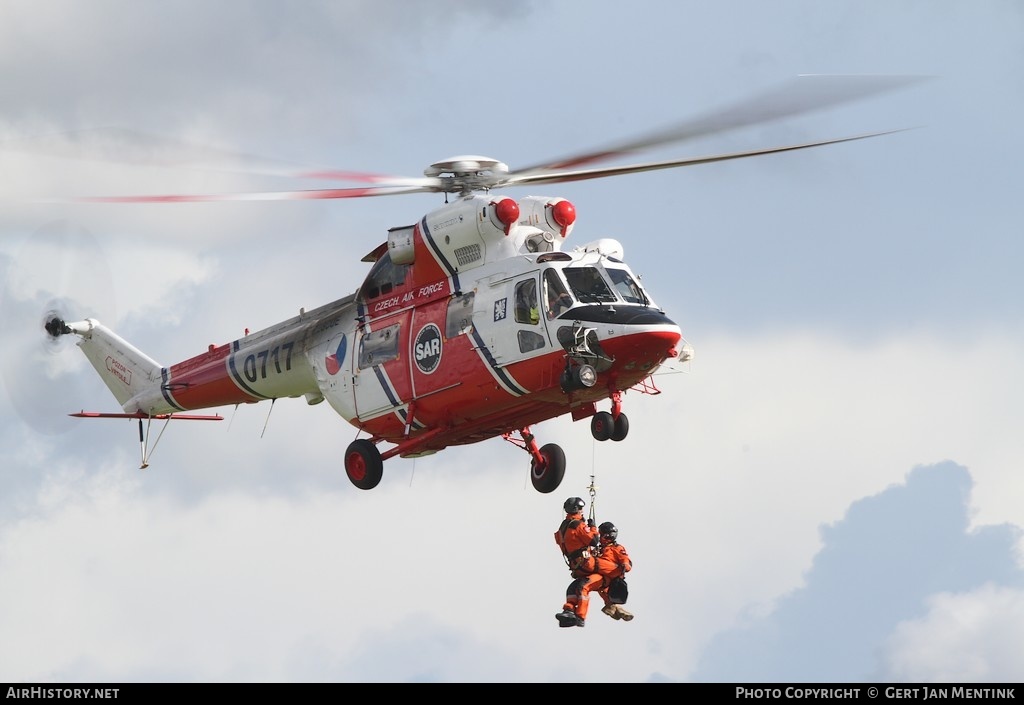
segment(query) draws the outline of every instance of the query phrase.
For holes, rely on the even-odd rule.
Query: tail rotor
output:
[[[62,434],[74,426],[67,414],[100,392],[93,391],[96,382],[83,356],[65,354],[75,343],[75,336],[68,335],[67,323],[88,316],[115,318],[112,276],[98,243],[86,229],[61,221],[40,227],[15,248],[0,249],[0,264],[4,271],[4,285],[0,297],[0,320],[5,330],[0,346],[0,374],[6,394],[16,415],[36,432],[51,435]]]

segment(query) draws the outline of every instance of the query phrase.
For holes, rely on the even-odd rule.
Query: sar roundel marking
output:
[[[415,339],[413,349],[413,356],[417,367],[425,374],[430,374],[436,370],[440,362],[442,351],[442,338],[440,330],[437,325],[430,323],[421,328]]]

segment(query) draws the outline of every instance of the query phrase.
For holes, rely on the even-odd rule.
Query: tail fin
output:
[[[65,334],[75,334],[81,338],[77,343],[119,403],[124,409],[126,404],[145,390],[159,384],[162,378],[162,366],[93,318],[68,324],[57,317],[46,322],[46,330],[54,337]]]

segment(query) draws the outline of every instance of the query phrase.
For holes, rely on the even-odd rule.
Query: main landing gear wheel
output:
[[[628,418],[624,413],[620,413],[617,419],[614,420],[614,426],[610,435],[610,439],[617,442],[622,440],[627,436],[629,429],[629,423]]]
[[[594,414],[591,424],[591,431],[594,438],[599,441],[607,441],[611,436],[615,425],[613,417],[611,413],[602,411]]]
[[[591,427],[591,431],[594,438],[599,441],[605,441],[610,439],[617,442],[622,440],[627,436],[629,429],[629,424],[627,416],[621,412],[616,420],[610,412],[596,412],[592,418]]]
[[[375,444],[367,439],[357,439],[348,446],[344,459],[344,464],[346,473],[351,482],[358,488],[364,490],[370,490],[377,486],[382,479],[383,469],[383,461],[380,453]]]
[[[553,443],[542,446],[539,451],[545,461],[541,465],[535,460],[531,462],[531,480],[534,487],[540,493],[551,493],[559,486],[564,476],[566,464],[565,454],[561,447]]]

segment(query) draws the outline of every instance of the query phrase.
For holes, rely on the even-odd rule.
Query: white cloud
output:
[[[1024,672],[1024,593],[1019,589],[989,584],[974,590],[958,594],[942,593],[929,598],[927,614],[921,618],[901,623],[887,640],[880,652],[884,662],[883,681],[923,683],[1013,683],[1020,681],[1020,674]]]

